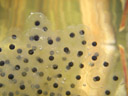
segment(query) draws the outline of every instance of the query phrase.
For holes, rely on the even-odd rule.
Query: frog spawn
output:
[[[0,55],[0,76],[1,74],[0,81],[0,95],[3,96],[88,96],[88,91],[86,91],[86,86],[93,89],[102,88],[105,95],[111,95],[111,91],[109,89],[105,89],[104,82],[105,77],[103,73],[96,72],[94,69],[95,66],[101,66],[107,68],[111,65],[106,61],[104,55],[100,53],[100,49],[96,47],[98,46],[98,42],[94,41],[91,36],[86,35],[90,30],[82,25],[75,26],[71,26],[63,30],[52,31],[50,23],[44,15],[39,13],[34,13],[29,16],[26,24],[28,28],[25,35],[21,33],[20,35],[16,32],[7,37],[8,38],[1,42]],[[119,77],[116,75],[112,77],[113,81],[118,81]],[[99,56],[102,56],[104,59],[100,60]],[[98,65],[98,60],[103,62]],[[90,50],[96,50],[94,53]]]

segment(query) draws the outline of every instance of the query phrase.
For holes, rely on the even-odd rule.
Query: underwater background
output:
[[[128,4],[128,0],[0,0],[0,96],[127,96],[128,88],[127,69],[128,53],[127,55],[128,43],[128,32],[127,24]]]

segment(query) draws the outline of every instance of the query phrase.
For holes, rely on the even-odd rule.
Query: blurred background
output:
[[[86,26],[91,30],[89,34],[94,36],[94,40],[97,40],[101,45],[102,43],[101,48],[102,48],[104,46],[103,50],[107,50],[109,44],[109,46],[111,45],[116,47],[118,51],[115,51],[119,54],[118,45],[120,44],[124,47],[127,58],[128,41],[128,37],[127,10],[128,12],[127,4],[127,0],[0,0],[0,41],[1,41],[6,38],[8,33],[15,28],[21,30],[21,32],[25,33],[25,28],[26,28],[25,24],[26,20],[32,11],[33,12],[40,12],[44,14],[50,21],[52,25],[52,29],[54,30],[61,29],[65,29],[67,26],[74,25],[82,24]],[[115,91],[116,96],[124,96],[126,95],[124,87],[126,85],[121,85],[117,87],[120,89],[112,89],[117,91]],[[109,56],[113,55],[110,52],[106,53]],[[123,71],[123,69],[119,67],[118,71]],[[122,80],[124,80],[125,76],[121,76]],[[128,57],[126,60],[128,61]],[[108,45],[105,45],[103,44],[107,44]],[[120,83],[123,81],[119,82]]]

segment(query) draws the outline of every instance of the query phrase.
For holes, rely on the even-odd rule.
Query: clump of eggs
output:
[[[14,32],[1,42],[0,49],[0,96],[89,96],[86,90],[86,87],[91,88],[97,88],[102,82],[102,77],[103,73],[99,73],[91,71],[95,66],[99,66],[98,63],[98,59],[100,62],[102,67],[107,68],[109,67],[109,62],[104,60],[100,60],[100,52],[98,51],[98,42],[90,40],[92,37],[85,34],[89,32],[89,29],[82,25],[74,26],[70,26],[63,30],[59,30],[53,31],[51,28],[51,24],[48,20],[43,14],[39,13],[32,13],[28,18],[26,24],[27,28],[24,33]],[[111,95],[110,89],[104,89],[104,95]],[[114,75],[112,79],[115,81],[118,81],[118,76]],[[97,50],[93,53],[91,50]]]

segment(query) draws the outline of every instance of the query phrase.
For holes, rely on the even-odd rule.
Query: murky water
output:
[[[127,0],[61,0],[0,0],[0,42],[0,96],[126,96],[125,85],[126,84],[125,79],[123,67],[120,59],[120,55],[118,45],[120,44],[125,47],[126,58],[127,56],[127,19],[123,15],[126,9],[125,4]],[[125,26],[121,26],[121,22],[123,22],[124,20]]]

